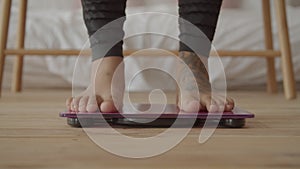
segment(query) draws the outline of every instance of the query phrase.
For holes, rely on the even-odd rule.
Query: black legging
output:
[[[90,38],[91,46],[93,54],[93,60],[109,56],[119,56],[123,57],[123,51],[122,49],[123,41],[118,41],[124,37],[123,24],[125,20],[125,16],[126,0],[82,0],[83,12],[85,22]],[[199,40],[195,40],[195,36],[191,30],[188,24],[184,24],[180,19],[179,24],[180,33],[179,37],[180,41],[180,46],[179,51],[186,51],[195,52],[191,49],[199,49],[202,55],[208,56],[210,49],[210,42],[213,40],[215,32],[222,1],[223,0],[179,0],[179,16],[185,20],[190,22],[198,28],[205,34],[207,38],[200,38],[200,45]],[[105,25],[119,18],[119,23],[109,27],[109,29],[102,29],[102,31],[94,36],[94,33]],[[103,57],[98,55],[102,53],[104,49],[109,51],[104,52]]]

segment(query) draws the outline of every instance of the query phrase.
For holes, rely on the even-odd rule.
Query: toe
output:
[[[203,108],[204,108],[208,111],[210,111],[211,102],[211,98],[209,96],[203,95],[202,94],[200,102]]]
[[[200,108],[200,106],[199,101],[192,99],[191,100],[187,100],[183,102],[182,109],[183,110],[186,112],[191,113],[195,113],[199,112]]]
[[[214,101],[210,101],[213,102],[209,104],[211,105],[207,106],[207,110],[211,113],[215,113],[219,111],[219,107],[217,105]]]
[[[227,98],[227,101],[225,107],[225,111],[232,111],[233,110],[235,105],[234,104],[234,100],[231,98]]]
[[[99,103],[100,105],[102,101],[100,98],[101,97],[92,96],[91,95],[88,99],[86,107],[87,112],[92,113],[97,112],[99,107],[98,108]]]
[[[79,107],[79,102],[81,98],[81,96],[73,98],[71,106],[71,110],[77,112]]]
[[[69,112],[71,109],[71,105],[73,98],[71,97],[67,99],[66,102],[66,106]]]
[[[226,103],[225,97],[219,96],[218,96],[214,98],[213,99],[216,104],[217,108],[217,112],[223,113],[225,109]]]
[[[90,98],[88,96],[84,96],[80,99],[79,104],[79,108],[77,109],[81,112],[87,112],[87,108],[86,110],[88,99]]]
[[[211,98],[211,96],[207,96],[203,97],[203,99],[201,99],[202,104],[205,106],[208,112],[217,112],[219,108],[218,108],[217,104],[214,99]]]
[[[186,104],[185,111],[192,113],[196,113],[199,112],[200,108],[200,106],[199,101],[195,100],[192,100],[190,101]]]
[[[201,107],[198,100],[196,99],[192,96],[188,95],[189,96],[181,96],[183,97],[179,99],[181,100],[177,103],[179,108],[184,111],[186,112],[193,113],[199,112],[199,111]]]
[[[111,100],[106,100],[102,102],[100,106],[100,108],[101,112],[106,113],[118,112],[117,111],[117,109],[113,101]]]

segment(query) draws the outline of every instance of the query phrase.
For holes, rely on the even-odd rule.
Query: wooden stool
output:
[[[218,56],[229,56],[233,57],[248,56],[262,57],[266,58],[268,68],[267,91],[270,93],[277,93],[277,84],[275,68],[275,57],[281,57],[284,91],[287,99],[295,99],[297,94],[296,91],[291,52],[288,27],[287,22],[286,9],[285,0],[274,0],[276,9],[276,16],[279,33],[280,45],[280,50],[274,50],[273,45],[272,28],[271,19],[270,0],[262,0],[264,25],[265,45],[266,50],[256,51],[226,51],[222,50],[218,51]],[[1,93],[3,75],[3,71],[5,63],[5,55],[17,55],[14,65],[14,69],[12,87],[12,92],[20,92],[22,87],[22,77],[23,61],[24,55],[51,55],[56,56],[60,55],[75,56],[79,55],[80,50],[62,50],[58,49],[48,50],[50,49],[44,50],[25,49],[24,46],[25,32],[26,22],[27,0],[20,0],[19,23],[17,33],[17,40],[16,49],[6,49],[10,15],[11,4],[12,0],[2,0],[2,7],[1,14],[2,18],[1,22],[0,47],[0,97]],[[136,51],[124,51],[124,55],[128,55]],[[170,51],[172,52],[178,55],[178,51]],[[89,55],[90,51],[85,53]],[[216,53],[212,53],[214,56]]]

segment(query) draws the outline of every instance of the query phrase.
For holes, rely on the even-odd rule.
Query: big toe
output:
[[[193,113],[195,113],[199,111],[200,110],[200,106],[199,101],[198,101],[192,97],[183,97],[181,102],[177,103],[179,104],[178,107],[182,110],[186,112]]]
[[[212,113],[213,112],[218,112],[219,108],[219,107],[215,100],[211,98],[212,97],[208,95],[204,95],[201,99],[201,106],[202,104],[204,108],[205,107],[207,111]]]
[[[234,100],[230,98],[227,98],[227,101],[225,107],[225,111],[232,111],[234,108],[235,107]]]
[[[106,100],[108,101],[103,101],[100,106],[100,108],[101,112],[105,113],[109,113],[116,112],[118,111],[113,101],[111,100]]]
[[[69,111],[71,111],[71,106],[73,98],[71,97],[69,97],[66,101],[66,106]]]

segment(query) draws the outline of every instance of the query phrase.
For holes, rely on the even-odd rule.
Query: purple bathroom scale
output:
[[[219,127],[236,128],[240,128],[245,127],[246,119],[250,118],[254,118],[254,114],[250,113],[239,108],[235,108],[232,112],[216,113],[209,113],[204,111],[192,113],[187,113],[179,110],[176,105],[171,104],[165,105],[153,104],[155,105],[145,104],[135,104],[131,106],[129,105],[123,105],[122,113],[116,112],[108,113],[94,112],[96,113],[76,112],[65,112],[59,113],[60,117],[66,117],[68,125],[75,127],[87,127],[100,126],[105,121],[110,124],[117,125],[137,126],[150,127],[169,127],[174,123],[176,119],[179,119],[182,127],[194,120],[195,125],[199,125],[204,124],[206,119],[209,117],[209,120],[214,120],[219,122]]]

